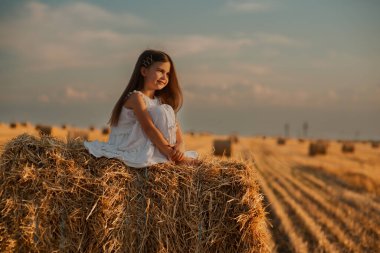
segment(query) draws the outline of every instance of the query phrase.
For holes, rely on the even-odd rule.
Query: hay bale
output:
[[[354,153],[355,148],[354,143],[350,142],[343,142],[341,149],[342,152],[345,153]]]
[[[38,124],[35,128],[41,136],[44,135],[50,136],[52,132],[52,127],[47,125],[43,125]]]
[[[309,156],[323,155],[327,154],[328,144],[328,142],[317,140],[319,141],[313,142],[312,141],[309,145]]]
[[[278,139],[277,137],[277,144],[280,145],[285,145],[286,143],[286,138],[279,137]]]
[[[16,129],[19,125],[19,123],[15,122],[11,122],[9,125],[10,128],[12,129]]]
[[[24,121],[19,124],[23,127],[27,127],[31,126],[31,123],[26,121]]]
[[[223,140],[225,139],[215,139],[213,142],[213,148],[214,152],[213,152],[215,156],[222,156],[231,157],[232,151],[232,144],[231,139]]]
[[[374,148],[378,148],[380,145],[380,141],[371,141],[371,147]]]
[[[102,134],[104,135],[108,135],[110,132],[110,128],[108,127],[104,127],[102,130]]]
[[[0,251],[15,252],[244,252],[248,253],[261,252],[269,252],[267,245],[269,236],[260,191],[253,169],[246,164],[231,161],[213,160],[202,161],[198,166],[180,166],[167,163],[140,169],[130,168],[117,159],[95,158],[89,154],[80,141],[70,141],[66,144],[54,138],[46,136],[39,138],[24,134],[7,143],[0,158]]]
[[[88,131],[84,130],[74,129],[69,129],[67,133],[67,139],[76,139],[87,140],[89,139],[89,135]]]

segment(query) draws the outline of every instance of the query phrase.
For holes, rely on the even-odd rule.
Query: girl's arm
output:
[[[185,149],[185,147],[183,137],[182,131],[178,122],[176,122],[176,146],[178,146],[183,153]]]
[[[174,148],[174,151],[173,160],[178,161],[182,161],[184,158],[185,147],[184,144],[182,131],[178,122],[176,122],[176,143],[173,148]]]
[[[151,117],[148,111],[142,95],[136,93],[132,93],[125,104],[127,108],[133,109],[134,113],[142,128],[145,133],[152,142],[160,151],[162,153],[170,159],[171,159],[175,151],[169,144],[157,127],[155,126]]]

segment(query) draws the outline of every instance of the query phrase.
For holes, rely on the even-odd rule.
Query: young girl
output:
[[[169,55],[161,51],[153,50],[146,50],[139,56],[130,80],[126,88],[115,105],[110,118],[111,131],[108,142],[84,142],[84,145],[93,156],[100,157],[116,158],[121,160],[129,166],[139,168],[149,166],[153,164],[171,161],[178,163],[194,164],[198,155],[195,151],[184,151],[183,141],[181,128],[176,120],[176,115],[182,105],[183,100],[182,93],[177,78],[173,62]]]

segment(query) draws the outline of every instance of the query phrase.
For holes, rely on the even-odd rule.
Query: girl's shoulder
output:
[[[124,103],[124,107],[128,109],[133,109],[134,106],[140,104],[141,104],[142,101],[145,105],[146,103],[144,94],[140,91],[135,90],[133,91],[128,93],[127,97]]]
[[[134,91],[129,92],[127,96],[128,97],[134,94],[137,94],[143,96],[145,95],[140,91],[138,90],[132,90]]]

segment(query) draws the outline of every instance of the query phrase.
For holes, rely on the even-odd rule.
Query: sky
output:
[[[93,126],[100,127],[106,126],[113,106],[125,88],[137,58],[142,51],[151,48],[165,51],[172,57],[184,96],[184,104],[178,115],[183,131],[205,131],[220,134],[238,133],[244,135],[284,135],[287,123],[290,137],[303,137],[302,125],[307,121],[308,127],[307,137],[349,139],[380,139],[380,14],[380,1],[374,0],[357,1],[353,0],[233,0],[186,1],[180,0],[99,1],[20,1],[2,0],[0,4],[0,122],[25,121],[43,124],[70,124],[83,127]]]

